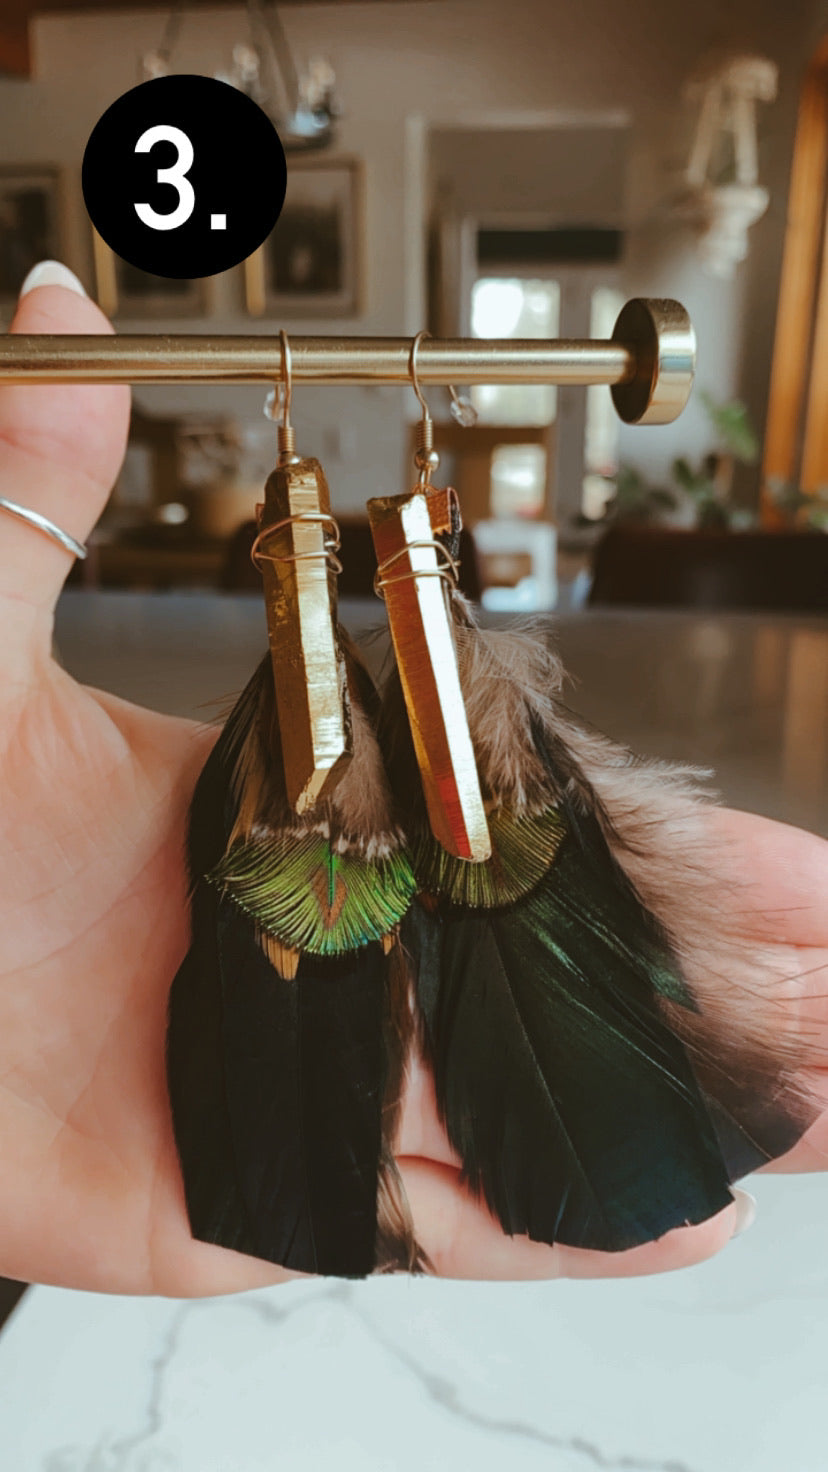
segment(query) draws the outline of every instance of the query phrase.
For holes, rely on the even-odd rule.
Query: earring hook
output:
[[[434,448],[433,439],[433,420],[421,388],[417,371],[417,353],[422,340],[432,335],[426,330],[422,330],[413,337],[409,358],[409,374],[414,391],[422,410],[422,416],[417,428],[417,440],[414,459],[419,471],[419,486],[425,489],[431,485],[431,473],[439,466],[439,455]]]
[[[409,372],[413,388],[423,412],[418,430],[417,447],[414,459],[420,471],[420,485],[424,487],[430,485],[430,474],[439,464],[439,456],[433,447],[433,420],[419,382],[417,371],[417,354],[421,340],[432,337],[428,330],[420,330],[413,339],[409,357]],[[478,420],[477,410],[468,397],[459,394],[453,385],[448,385],[451,402],[450,412],[457,423],[464,427],[472,427]]]
[[[277,431],[277,440],[280,460],[284,462],[295,458],[295,432],[290,419],[292,395],[292,354],[288,336],[284,329],[280,329],[279,335],[282,359],[283,404],[281,419]]]
[[[425,338],[431,338],[431,333],[427,330],[423,329],[416,334],[412,341],[409,357],[409,373],[412,385],[423,412],[423,418],[431,419],[430,411],[420,386],[417,368],[417,355],[421,341]]]
[[[285,427],[290,427],[290,414],[292,394],[292,353],[287,332],[281,328],[279,334],[281,348],[284,392],[282,416]]]

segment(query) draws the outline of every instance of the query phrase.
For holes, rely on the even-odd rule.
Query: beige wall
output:
[[[590,126],[579,126],[575,118],[568,126],[501,129],[497,128],[433,129],[430,134],[430,194],[437,209],[486,218],[507,213],[536,214],[552,225],[586,224],[610,228],[623,227],[627,224],[628,114],[609,115]]]
[[[699,0],[685,7],[636,0],[433,0],[429,3],[286,6],[282,17],[300,61],[319,49],[332,57],[345,107],[339,147],[365,159],[367,190],[367,301],[360,320],[315,322],[307,331],[392,334],[417,330],[423,317],[423,226],[426,211],[428,128],[571,125],[607,113],[629,118],[630,144],[625,211],[632,242],[625,283],[628,293],[673,294],[687,303],[700,333],[700,382],[718,396],[744,392],[757,413],[764,409],[798,81],[819,18],[811,0],[731,0],[723,20],[721,0]],[[770,215],[753,230],[753,256],[734,284],[710,280],[698,268],[687,231],[670,223],[663,204],[671,170],[682,162],[689,120],[680,107],[680,85],[698,57],[714,45],[733,43],[771,55],[780,65],[781,101],[762,112],[762,170],[774,193]],[[88,132],[109,102],[139,80],[139,56],[159,41],[163,17],[158,11],[112,16],[45,16],[35,24],[36,81],[0,83],[0,149],[5,162],[61,162],[77,170]],[[397,488],[405,471],[401,425],[414,403],[401,390],[298,390],[294,411],[302,443],[326,460],[335,499],[341,507],[361,505],[366,495]],[[210,72],[227,64],[231,45],[245,32],[244,12],[216,9],[187,18],[176,60],[181,69]],[[702,450],[704,416],[693,405],[675,427],[624,432],[623,455],[657,473],[677,454]],[[262,395],[256,388],[140,390],[141,402],[177,411],[220,406],[258,417]],[[240,272],[219,280],[216,330],[252,330],[242,308]],[[83,208],[75,208],[75,249],[86,247]],[[547,196],[555,171],[546,169],[542,183]]]

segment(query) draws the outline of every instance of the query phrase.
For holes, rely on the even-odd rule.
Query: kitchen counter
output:
[[[556,617],[538,616],[540,626],[551,631],[571,678],[565,695],[570,705],[606,733],[643,754],[710,767],[725,801],[828,834],[828,621],[819,618],[597,609]],[[261,599],[240,595],[93,593],[65,593],[57,612],[56,637],[61,659],[79,679],[157,709],[206,721],[218,718],[241,689],[268,644]],[[369,662],[377,672],[389,656],[383,605],[375,599],[342,603],[342,621],[363,644]],[[507,620],[490,616],[486,623],[503,624]]]

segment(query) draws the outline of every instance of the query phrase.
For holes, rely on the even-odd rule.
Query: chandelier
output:
[[[232,46],[229,68],[217,70],[213,75],[244,92],[265,111],[274,123],[286,152],[326,147],[333,141],[335,123],[340,113],[335,94],[335,73],[329,61],[321,56],[312,57],[303,71],[299,71],[273,0],[246,0],[247,35]],[[184,0],[180,0],[168,14],[159,46],[141,56],[142,80],[148,80],[172,74],[185,12]]]

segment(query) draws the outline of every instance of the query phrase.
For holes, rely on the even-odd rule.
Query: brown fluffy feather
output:
[[[272,678],[265,674],[252,698],[247,738],[238,752],[234,785],[239,802],[238,816],[228,845],[264,832],[317,830],[370,859],[400,847],[402,836],[392,819],[391,790],[372,723],[363,705],[367,680],[355,647],[343,639],[347,648],[353,737],[353,757],[330,798],[304,817],[298,817],[288,805],[282,772],[280,739]]]

